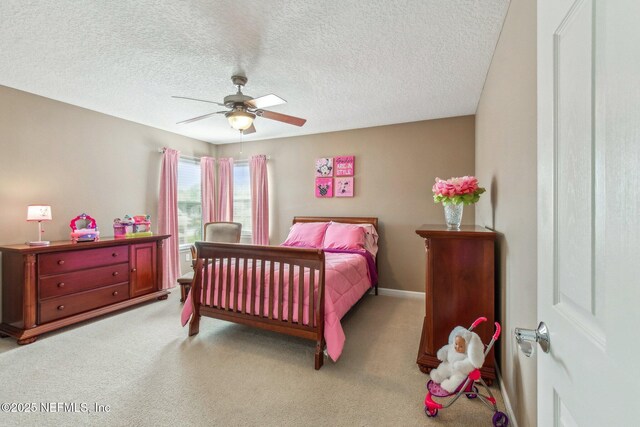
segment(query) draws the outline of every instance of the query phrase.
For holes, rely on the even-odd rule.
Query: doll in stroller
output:
[[[431,372],[432,379],[427,383],[428,391],[424,401],[424,412],[429,417],[435,417],[440,409],[450,407],[463,395],[470,399],[478,399],[490,408],[494,413],[492,421],[494,426],[499,427],[508,426],[509,422],[507,415],[499,411],[494,397],[489,388],[481,377],[480,370],[486,356],[500,335],[501,329],[499,323],[495,322],[495,332],[489,344],[482,350],[483,345],[478,335],[472,332],[479,324],[486,321],[486,317],[480,317],[474,321],[470,328],[457,327],[452,331],[448,345],[444,346],[438,353],[438,358],[443,361],[439,367]],[[478,387],[481,387],[486,394],[480,392]],[[472,348],[475,343],[476,349]],[[434,379],[442,382],[435,382]]]

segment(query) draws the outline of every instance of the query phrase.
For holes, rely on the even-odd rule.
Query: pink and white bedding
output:
[[[368,251],[354,251],[325,249],[325,302],[324,335],[329,355],[335,362],[341,354],[345,341],[345,337],[340,320],[348,311],[377,281],[377,276],[374,259]],[[303,308],[303,323],[308,325],[308,296],[309,270],[305,268]],[[287,319],[288,303],[288,267],[285,266],[283,289],[283,320]],[[279,272],[276,264],[274,279],[274,297],[273,317],[277,319],[279,312],[278,302],[279,282]],[[298,284],[298,268],[294,268],[294,283],[293,320],[297,322],[298,306],[297,286]],[[183,326],[187,323],[192,313],[191,292],[189,294],[183,308],[181,319]],[[265,292],[266,298],[262,298],[263,312],[268,314],[269,276],[268,272],[265,276]],[[213,298],[213,305],[217,304],[217,289],[208,288],[206,298],[207,305],[211,305],[211,298]],[[243,303],[252,294],[251,289],[247,292],[240,288]],[[226,307],[226,286],[223,284],[222,297],[222,305]],[[209,274],[215,273],[216,283],[218,275],[218,264],[213,272],[210,264]],[[250,301],[246,301],[250,314],[254,305]],[[317,302],[317,286],[318,281],[316,276],[314,296]],[[242,287],[242,269],[239,269],[239,278],[238,282]],[[223,276],[226,277],[226,263],[223,267]],[[231,295],[234,291],[235,284],[231,283]],[[258,295],[253,303],[260,304]],[[248,280],[251,276],[251,266],[249,266]],[[228,307],[233,307],[233,297]],[[255,277],[260,277],[258,271]]]

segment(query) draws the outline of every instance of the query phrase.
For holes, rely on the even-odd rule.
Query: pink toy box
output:
[[[125,238],[129,234],[133,234],[133,227],[134,221],[129,215],[125,215],[123,219],[118,218],[114,219],[113,228],[114,226],[114,238]]]
[[[154,235],[151,231],[151,223],[149,215],[140,215],[132,217],[126,214],[123,219],[118,218],[114,219],[114,237],[118,238],[141,237]]]

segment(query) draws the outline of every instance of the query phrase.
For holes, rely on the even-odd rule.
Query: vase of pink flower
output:
[[[478,181],[476,177],[472,176],[465,176],[451,178],[447,180],[435,179],[435,183],[432,189],[433,193],[434,202],[443,204],[446,224],[449,229],[459,229],[461,223],[464,205],[476,203],[479,199],[481,194],[485,192],[484,188],[478,186]]]

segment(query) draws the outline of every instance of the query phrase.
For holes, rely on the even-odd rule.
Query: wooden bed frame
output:
[[[315,370],[321,369],[324,361],[324,345],[325,254],[322,249],[308,249],[274,246],[263,246],[223,243],[196,242],[197,256],[194,278],[191,290],[192,300],[192,315],[189,327],[189,336],[199,333],[199,324],[201,316],[205,316],[242,324],[316,341],[315,360]],[[372,224],[378,230],[378,219],[373,217],[294,217],[293,223],[306,222],[326,222],[330,221],[355,224]],[[206,295],[208,289],[215,285],[215,279],[204,266],[218,261],[227,265],[225,275],[222,268],[218,268],[218,277],[217,296],[215,303],[212,294],[208,304],[202,300],[202,287]],[[243,271],[242,289],[251,288],[250,308],[247,304],[247,298],[242,298],[243,303],[236,304],[241,295],[234,295],[240,287],[236,286],[232,294],[230,283],[238,283],[240,271]],[[265,277],[268,273],[269,284],[276,283],[275,276],[279,275],[279,301],[275,301],[274,286],[269,286],[268,299],[268,312],[264,312]],[[288,307],[283,307],[283,283],[293,284],[294,268],[299,270],[299,286],[288,286]],[[293,291],[298,292],[298,308],[297,321],[293,319]],[[317,298],[313,298],[314,292],[307,292],[307,301],[304,301],[304,288],[314,289],[316,276],[318,279],[318,291]],[[259,269],[253,268],[251,273],[247,275],[247,263],[250,259],[253,266],[261,265]],[[309,324],[303,324],[303,314],[307,302]],[[259,292],[261,304],[256,304],[256,290]],[[274,306],[279,307],[277,319],[273,315]],[[284,277],[284,266],[288,266],[288,278]],[[310,269],[310,274],[305,278],[304,269]],[[378,295],[378,287],[376,282],[374,294]],[[279,272],[274,271],[276,263],[279,265]],[[287,319],[283,319],[283,309],[285,309]],[[222,291],[224,287],[226,294],[223,299]]]

